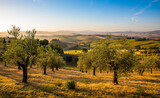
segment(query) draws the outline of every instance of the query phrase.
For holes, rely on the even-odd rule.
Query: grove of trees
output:
[[[22,82],[27,83],[28,75],[28,66],[32,67],[32,65],[36,65],[44,69],[44,74],[48,74],[46,72],[46,68],[48,67],[54,69],[55,66],[57,70],[62,67],[65,63],[65,62],[58,52],[54,49],[50,48],[52,47],[47,47],[48,43],[48,40],[44,40],[40,41],[36,39],[35,38],[36,30],[34,29],[30,31],[26,31],[26,34],[21,34],[20,32],[20,28],[13,25],[11,30],[8,30],[8,34],[14,38],[11,42],[12,43],[7,44],[5,48],[5,52],[2,55],[4,62],[8,63],[12,65],[18,65],[20,70],[20,68],[22,68],[23,74],[23,78]]]
[[[110,40],[110,36],[107,36],[107,39],[104,41],[99,42],[95,43],[94,44],[92,48],[89,52],[81,54],[80,58],[79,56],[78,66],[82,72],[86,71],[86,73],[88,69],[92,69],[93,71],[93,75],[96,75],[96,71],[98,68],[100,72],[108,70],[113,71],[113,83],[118,84],[118,76],[119,74],[123,74],[127,75],[129,73],[133,73],[131,72],[136,71],[141,75],[142,75],[146,68],[151,69],[151,74],[152,72],[152,68],[159,68],[159,63],[160,65],[159,59],[160,59],[158,55],[146,56],[144,56],[136,54],[132,46],[128,41],[126,37],[127,36],[122,37],[119,41],[115,42],[114,42]]]
[[[18,69],[22,69],[23,73],[23,78],[22,82],[27,83],[28,77],[28,67],[32,68],[32,66],[36,66],[42,69],[44,75],[47,75],[47,68],[50,68],[53,72],[63,67],[66,63],[65,61],[70,62],[68,63],[73,63],[73,61],[77,62],[79,68],[81,72],[85,72],[87,73],[90,68],[93,72],[93,75],[96,75],[96,71],[99,70],[100,72],[105,71],[112,71],[113,73],[113,83],[118,84],[118,78],[120,74],[124,74],[126,75],[129,73],[138,72],[139,75],[143,75],[144,71],[148,69],[150,70],[151,74],[153,73],[153,69],[158,68],[160,68],[160,56],[157,54],[153,54],[149,55],[139,54],[135,53],[135,50],[130,42],[128,41],[127,36],[122,36],[122,38],[118,40],[112,40],[110,39],[112,35],[107,35],[105,40],[97,41],[96,42],[96,43],[91,44],[91,49],[89,50],[85,48],[82,49],[82,53],[80,54],[78,58],[71,55],[66,55],[64,56],[63,50],[58,44],[54,44],[50,45],[48,40],[44,39],[44,40],[35,39],[36,30],[34,29],[23,34],[20,32],[20,28],[15,26],[12,26],[11,30],[8,30],[8,34],[12,37],[11,41],[10,38],[3,38],[2,41],[2,46],[3,48],[1,52],[0,50],[0,61],[4,61],[4,66],[8,66],[13,65],[18,66]]]

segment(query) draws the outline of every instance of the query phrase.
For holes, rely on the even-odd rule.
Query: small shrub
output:
[[[65,83],[65,87],[68,89],[75,89],[75,85],[76,87],[75,82],[76,81],[68,81]]]
[[[137,93],[141,95],[145,94],[144,93],[144,91],[142,87],[140,86],[138,86],[137,89]]]
[[[61,86],[62,84],[63,83],[59,82],[55,84],[58,86]]]

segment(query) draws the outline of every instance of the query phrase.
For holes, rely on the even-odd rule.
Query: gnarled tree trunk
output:
[[[27,83],[27,67],[25,66],[21,67],[23,68],[23,81],[21,82]]]
[[[117,70],[118,69],[114,68],[114,72],[113,83],[118,84],[118,75]]]

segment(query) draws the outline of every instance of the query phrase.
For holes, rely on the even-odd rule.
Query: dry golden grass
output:
[[[75,69],[64,68],[57,71],[53,72],[49,69],[48,68],[47,73],[49,75],[42,75],[43,72],[35,67],[29,69],[29,74],[28,84],[25,84],[21,82],[22,78],[22,71],[18,70],[16,66],[13,66],[3,67],[3,65],[0,65],[0,97],[4,98],[5,97],[77,97],[88,97],[92,98],[99,97],[148,97],[160,97],[160,71],[154,71],[152,75],[148,72],[144,72],[144,76],[139,76],[138,74],[134,73],[128,76],[124,76],[119,78],[119,85],[114,85],[112,82],[112,78],[113,73],[112,72],[106,73],[101,73],[97,72],[96,76],[92,76],[92,72],[86,73],[82,73]],[[76,89],[74,90],[70,90],[66,89],[64,85],[66,81],[71,80],[72,80],[76,81]],[[141,86],[144,91],[144,94],[140,95],[137,91],[137,86]],[[62,83],[61,87],[57,85],[58,83]]]

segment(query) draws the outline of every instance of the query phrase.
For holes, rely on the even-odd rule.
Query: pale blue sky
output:
[[[158,0],[0,0],[0,31],[5,31],[11,28],[11,25],[15,25],[21,27],[22,30],[27,30],[35,28],[38,30],[43,31],[48,31],[69,30],[82,31],[82,30],[105,31],[126,31],[130,30],[135,31],[143,31],[156,30],[160,30],[160,1]]]

